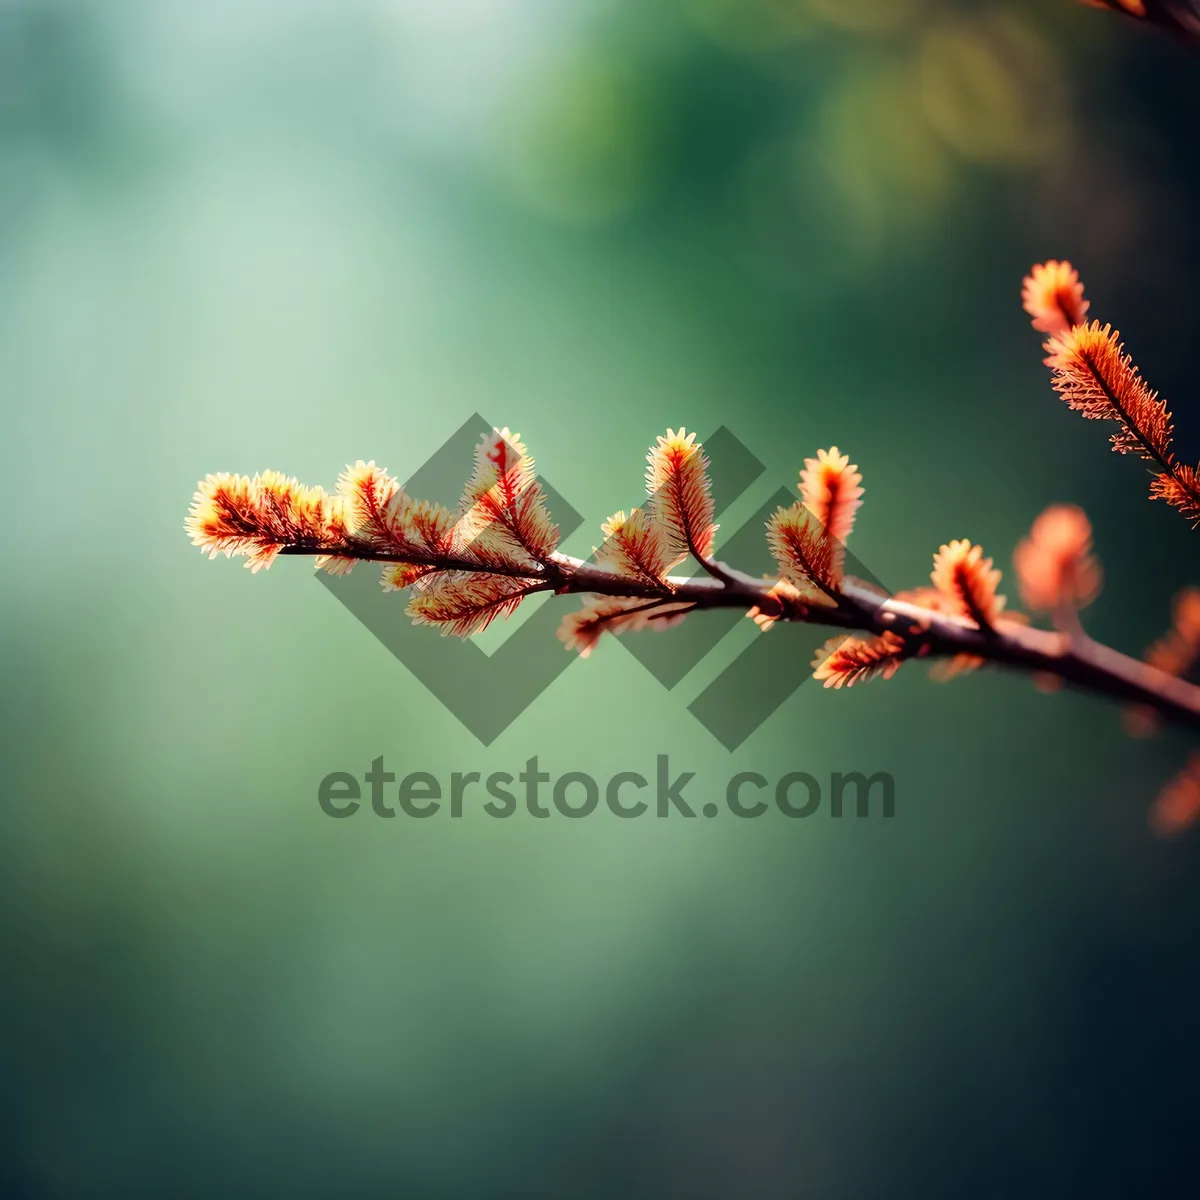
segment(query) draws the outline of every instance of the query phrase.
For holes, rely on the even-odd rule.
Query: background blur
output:
[[[894,588],[923,581],[939,542],[970,535],[1007,567],[1012,546],[1048,501],[1085,505],[1109,579],[1090,630],[1135,652],[1166,627],[1172,592],[1199,579],[1195,537],[1176,513],[1146,501],[1144,475],[1053,398],[1018,292],[1032,261],[1067,256],[1081,267],[1096,315],[1119,324],[1145,374],[1173,403],[1184,457],[1200,457],[1196,340],[1199,60],[1169,40],[1065,0],[207,0],[0,0],[0,465],[5,497],[1,694],[6,794],[0,812],[0,1194],[7,1196],[276,1195],[815,1197],[1180,1194],[1194,1134],[1200,836],[1163,844],[1146,831],[1147,806],[1187,751],[1183,740],[1128,741],[1114,708],[985,674],[937,688],[918,670],[844,694],[806,686],[732,756],[685,709],[747,639],[750,623],[669,694],[615,643],[570,670],[486,751],[295,561],[253,578],[235,562],[205,563],[181,531],[195,481],[209,471],[276,468],[331,486],[347,460],[375,457],[404,479],[474,411],[524,434],[544,473],[588,519],[566,549],[587,553],[606,514],[637,499],[646,447],[666,426],[731,427],[770,469],[726,523],[733,530],[820,445],[849,449],[868,487],[853,549]],[[897,782],[896,820],[531,820],[326,818],[315,793],[328,771],[514,771],[535,753],[549,772],[651,770],[658,752],[716,789],[735,771],[891,771]]]

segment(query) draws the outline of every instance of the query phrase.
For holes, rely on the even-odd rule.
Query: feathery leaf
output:
[[[1078,609],[1090,604],[1100,592],[1103,572],[1092,553],[1092,530],[1086,515],[1077,506],[1053,505],[1044,510],[1035,521],[1028,536],[1019,543],[1014,552],[1013,560],[1023,602],[1031,611],[1052,612],[1065,605]]]
[[[1078,326],[1046,341],[1047,363],[1053,370],[1053,385],[1067,405],[1088,419],[1109,420],[1119,424],[1119,431],[1110,438],[1116,452],[1134,454],[1169,468],[1171,461],[1170,447],[1173,428],[1165,403],[1147,386],[1119,341],[1119,334],[1108,325],[1094,322]]]
[[[582,659],[588,657],[605,632],[617,635],[650,627],[662,629],[678,624],[683,620],[691,606],[685,602],[675,603],[631,597],[592,596],[584,601],[582,609],[565,615],[556,634],[568,650],[577,652]]]
[[[1181,515],[1191,523],[1193,529],[1200,525],[1200,476],[1195,468],[1173,461],[1170,474],[1158,473],[1151,482],[1150,495],[1152,499],[1162,499],[1180,511]]]
[[[269,471],[250,477],[224,473],[206,476],[194,495],[185,527],[193,542],[212,558],[223,552],[228,557],[245,554],[252,572],[269,566],[283,548],[295,548],[316,553],[343,544],[346,534],[342,502],[319,487],[309,488],[279,472]]]
[[[348,531],[359,540],[386,542],[404,525],[404,505],[394,502],[403,495],[397,481],[373,461],[365,462],[359,459],[353,467],[348,466],[338,480],[338,494],[343,498],[345,519]]]
[[[1194,752],[1186,766],[1162,789],[1151,810],[1150,817],[1151,829],[1160,836],[1167,837],[1181,833],[1200,818],[1200,752]]]
[[[1182,590],[1175,596],[1172,607],[1172,628],[1147,648],[1144,661],[1157,669],[1180,678],[1190,675],[1200,658],[1200,588],[1190,587]],[[1133,737],[1148,737],[1157,731],[1159,723],[1154,711],[1139,705],[1127,709],[1125,715],[1125,728]]]
[[[651,522],[661,528],[669,549],[679,556],[690,554],[698,558],[706,558],[711,554],[714,534],[717,527],[713,522],[714,508],[708,474],[709,461],[694,434],[681,428],[678,432],[668,429],[667,434],[659,437],[647,456],[646,485],[649,497],[648,508]]]
[[[1042,264],[1035,264],[1023,281],[1022,300],[1024,309],[1031,316],[1033,329],[1053,335],[1062,334],[1084,321],[1090,305],[1084,296],[1084,289],[1076,270],[1066,261],[1050,260]]]
[[[830,538],[839,543],[844,543],[852,531],[856,513],[862,502],[862,474],[836,446],[828,450],[819,450],[816,459],[808,458],[800,475],[800,491],[803,504],[813,513]]]
[[[996,593],[1002,572],[993,568],[991,558],[984,559],[982,548],[965,539],[945,543],[935,555],[931,578],[935,588],[944,598],[947,612],[975,623],[982,629],[993,629],[1006,603],[1005,598]]]
[[[813,660],[814,679],[822,681],[826,688],[849,687],[876,677],[891,678],[899,668],[906,654],[906,642],[893,632],[885,632],[879,636],[866,639],[855,637],[836,636],[828,640],[817,652]]]
[[[811,595],[814,589],[835,603],[841,582],[840,563],[835,551],[837,545],[813,513],[798,501],[788,508],[779,507],[767,522],[767,541],[784,577],[806,595]]]
[[[411,504],[395,479],[373,462],[358,461],[352,466],[348,466],[338,479],[337,494],[340,500],[348,539],[360,546],[366,546],[381,553],[404,553],[410,548],[407,528]],[[333,575],[349,574],[357,560],[351,556],[319,556],[314,565]]]
[[[686,555],[671,555],[662,526],[652,521],[643,509],[633,508],[627,516],[624,511],[618,511],[602,525],[604,540],[596,552],[597,561],[621,574],[652,585],[662,584],[668,570]]]
[[[1176,594],[1172,607],[1172,627],[1146,649],[1145,661],[1157,669],[1180,678],[1188,676],[1200,660],[1200,588],[1188,587]],[[1148,737],[1157,731],[1159,723],[1154,711],[1137,704],[1125,711],[1125,725],[1127,732],[1136,737]]]
[[[1200,656],[1200,588],[1190,587],[1182,590],[1175,596],[1172,608],[1173,621],[1171,629],[1147,649],[1146,661],[1157,668],[1177,676],[1183,676],[1192,669]]]
[[[456,541],[459,547],[484,563],[494,559],[505,559],[511,567],[547,561],[557,547],[559,532],[546,508],[544,492],[536,478],[533,460],[520,438],[506,427],[484,435],[476,449],[474,471],[463,492],[456,523]]]
[[[444,635],[468,637],[487,629],[494,619],[511,615],[526,596],[546,588],[546,584],[507,576],[458,572],[442,572],[420,583],[408,606],[408,611],[416,625],[433,625]]]

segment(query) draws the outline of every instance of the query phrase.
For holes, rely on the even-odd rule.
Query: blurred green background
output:
[[[733,530],[820,445],[849,449],[868,487],[853,549],[891,587],[923,582],[940,541],[970,535],[1007,567],[1012,546],[1047,502],[1081,503],[1092,517],[1109,585],[1089,618],[1093,634],[1136,652],[1166,626],[1172,592],[1198,578],[1195,537],[1175,513],[1145,500],[1145,478],[1054,399],[1017,294],[1032,261],[1068,256],[1177,416],[1184,457],[1200,455],[1196,360],[1198,59],[1168,40],[1072,3],[926,0],[117,0],[0,0],[0,462],[6,502],[2,686],[5,792],[0,817],[0,1196],[182,1195],[844,1197],[1186,1195],[1199,1055],[1200,837],[1163,844],[1146,831],[1147,805],[1187,752],[1186,740],[1128,741],[1114,708],[984,673],[938,688],[918,669],[845,694],[806,686],[731,755],[685,709],[753,633],[748,623],[671,693],[614,643],[574,667],[486,750],[294,561],[260,575],[201,559],[181,529],[197,477],[274,467],[326,485],[359,456],[408,476],[474,411],[521,431],[548,477],[588,519],[565,549],[586,554],[605,515],[636,500],[646,447],[666,426],[730,427],[770,468],[726,523]],[[549,820],[326,818],[315,797],[328,771],[515,771],[534,753],[549,772],[651,770],[657,753],[699,776],[688,792],[698,807],[735,771],[891,771],[898,791],[895,820]]]

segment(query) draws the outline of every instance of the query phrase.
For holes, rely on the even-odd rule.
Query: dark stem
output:
[[[534,590],[645,598],[645,610],[672,603],[685,603],[695,609],[733,608],[747,611],[754,606],[781,619],[871,634],[895,633],[905,640],[906,657],[935,658],[967,654],[1012,671],[1056,676],[1075,689],[1147,707],[1169,722],[1200,730],[1200,687],[1089,639],[1002,621],[987,630],[967,620],[902,601],[883,597],[866,584],[847,578],[838,593],[838,607],[783,604],[769,592],[777,580],[752,576],[722,564],[721,575],[675,578],[656,583],[626,576],[565,555],[556,555],[540,569],[500,564],[483,567],[464,557],[390,553],[363,547],[342,546],[342,555],[371,561],[412,563],[437,569],[501,575],[529,580]],[[285,547],[279,553],[286,555],[339,554],[339,548]]]

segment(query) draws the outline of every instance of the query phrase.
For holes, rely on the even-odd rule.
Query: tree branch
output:
[[[1050,674],[1076,690],[1147,707],[1169,722],[1200,730],[1200,687],[1091,640],[1004,621],[985,629],[955,616],[884,596],[866,585],[847,577],[837,594],[838,606],[783,601],[771,591],[778,580],[749,575],[722,564],[722,576],[669,577],[660,584],[610,571],[573,557],[556,553],[538,569],[498,565],[483,567],[466,555],[420,557],[381,552],[366,546],[350,544],[322,551],[336,556],[383,562],[403,562],[450,570],[530,579],[561,594],[582,593],[689,604],[695,609],[757,609],[779,621],[797,622],[874,635],[890,632],[904,638],[910,658],[943,658],[966,654],[1006,669],[1031,675]],[[280,554],[313,554],[311,549],[284,547]]]

